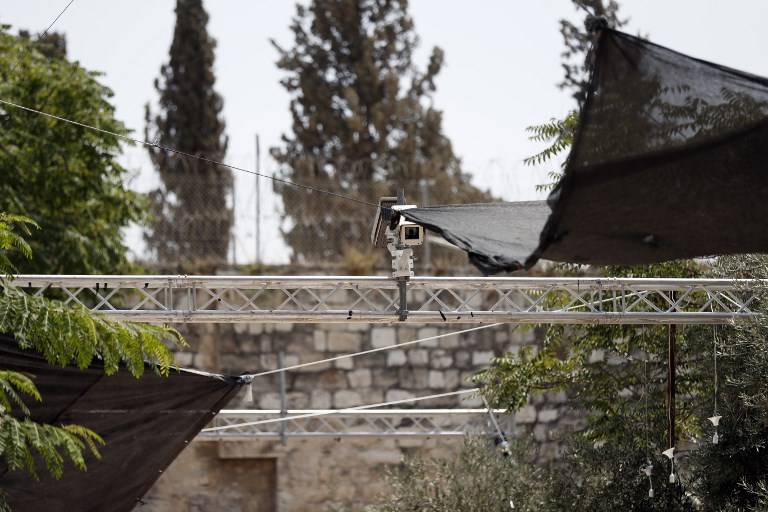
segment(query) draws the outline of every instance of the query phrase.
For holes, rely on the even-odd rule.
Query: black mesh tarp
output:
[[[39,422],[58,424],[79,424],[90,428],[103,437],[107,444],[101,449],[102,459],[87,458],[87,472],[82,472],[68,465],[60,481],[50,478],[42,467],[39,471],[40,481],[33,481],[27,473],[0,468],[0,488],[6,493],[13,512],[66,511],[130,511],[187,444],[229,400],[242,384],[238,378],[182,370],[173,372],[167,377],[161,377],[148,370],[141,379],[136,379],[123,369],[113,376],[105,376],[101,368],[95,366],[84,371],[76,368],[62,368],[48,365],[42,357],[32,352],[20,350],[12,338],[0,335],[0,368],[31,374],[43,398],[41,403],[29,402],[33,419]]]
[[[619,32],[603,29],[595,46],[593,74],[564,177],[548,200],[554,208],[541,235],[540,245],[526,261],[528,267],[540,258],[557,261],[596,264],[638,264],[709,255],[768,251],[768,79],[702,61]],[[492,263],[479,267],[487,273],[508,269],[507,261],[518,257],[517,252],[483,253],[485,235],[476,240],[471,236],[463,240],[465,250],[477,252],[472,260]],[[513,241],[520,237],[511,228],[497,235],[496,240]],[[456,221],[431,218],[431,225],[438,230]],[[410,210],[405,216],[418,218],[419,210]]]
[[[475,204],[436,206],[404,210],[403,214],[406,218],[442,235],[446,240],[467,252],[471,261],[485,273],[518,270],[538,245],[541,231],[550,213],[550,209],[544,201]]]

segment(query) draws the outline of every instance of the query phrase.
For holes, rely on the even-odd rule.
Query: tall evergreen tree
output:
[[[307,8],[299,4],[291,26],[295,46],[286,50],[273,41],[279,53],[278,67],[288,73],[281,83],[291,95],[292,134],[283,136],[283,146],[271,150],[280,165],[283,178],[373,201],[402,187],[411,201],[419,199],[420,180],[427,179],[431,203],[486,201],[491,196],[472,186],[442,129],[442,112],[431,105],[436,78],[443,64],[444,55],[440,48],[433,48],[426,70],[418,70],[413,61],[413,54],[419,42],[405,0],[313,0]],[[343,254],[346,249],[367,247],[373,212],[357,204],[284,186],[278,183],[274,189],[282,195],[285,216],[289,226],[283,233],[296,261],[320,261]]]
[[[153,116],[147,105],[147,138],[163,146],[170,147],[211,160],[222,161],[225,155],[229,139],[224,135],[225,123],[221,116],[223,100],[214,90],[215,77],[213,70],[215,41],[207,32],[208,17],[201,0],[177,0],[176,11],[177,19],[168,63],[161,67],[162,82],[156,79],[155,86],[160,96],[159,105],[162,113]],[[233,218],[233,212],[228,200],[233,184],[231,172],[223,167],[171,153],[156,147],[149,147],[149,153],[162,181],[162,187],[152,193],[154,220],[146,238],[158,261],[164,264],[180,264],[184,262],[197,262],[220,263],[226,260]]]

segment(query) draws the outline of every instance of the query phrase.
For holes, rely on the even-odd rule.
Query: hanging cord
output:
[[[718,385],[718,377],[717,360],[718,356],[717,349],[717,334],[716,330],[717,326],[713,325],[712,327],[713,331],[713,347],[714,369],[714,416],[717,416]]]
[[[197,160],[233,170],[250,174],[268,179],[276,182],[310,191],[319,193],[384,210],[389,210],[389,208],[381,207],[376,203],[366,201],[342,194],[294,182],[251,170],[228,164],[201,156],[189,153],[153,142],[128,136],[52,114],[14,103],[4,99],[0,99],[0,103],[12,107],[84,128],[108,135],[137,144],[156,148],[188,158]]]
[[[409,398],[373,404],[335,410],[281,417],[242,423],[207,428],[200,431],[202,432],[212,432],[244,427],[275,423],[300,419],[317,417],[333,415],[356,411],[414,402],[478,392],[479,388],[467,389],[418,397]]]
[[[644,393],[643,391],[645,406],[644,404],[645,426],[645,448],[647,460],[647,465],[640,469],[648,479],[649,485],[648,497],[653,499],[654,493],[652,477],[653,469],[653,464],[650,457],[650,439],[651,423],[649,411],[649,384],[648,367],[649,353],[647,349],[647,328],[643,325],[642,338],[644,347],[645,355],[643,359],[644,371]]]
[[[481,395],[482,400],[488,412],[489,417],[493,426],[497,433],[504,456],[511,457],[511,448],[505,433],[502,431],[495,415],[494,409],[491,408],[489,404],[484,395]]]

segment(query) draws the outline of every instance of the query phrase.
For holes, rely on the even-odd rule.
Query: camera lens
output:
[[[419,233],[419,227],[415,226],[407,226],[409,227],[405,227],[405,231],[404,235],[406,240],[417,240],[420,238]]]

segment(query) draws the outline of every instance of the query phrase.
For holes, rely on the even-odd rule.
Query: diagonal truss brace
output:
[[[487,409],[387,409],[383,410],[362,410],[333,414],[333,410],[287,410],[287,421],[247,426],[199,434],[196,440],[280,439],[283,435],[288,438],[394,437],[460,437],[472,433],[491,436],[497,434],[488,421]],[[234,425],[256,421],[281,418],[281,410],[221,410],[210,426]],[[317,412],[325,415],[291,420],[290,416],[300,416]]]
[[[205,323],[263,322],[274,323],[333,323],[337,322],[400,323],[398,280],[385,277],[311,276],[145,276],[19,275],[12,283],[32,294],[58,298],[69,304],[77,304],[114,319],[172,323],[188,322]],[[709,279],[565,278],[413,277],[407,283],[408,323],[489,323],[494,322],[584,324],[704,324],[725,323],[755,315],[756,289],[767,284],[762,281]]]

